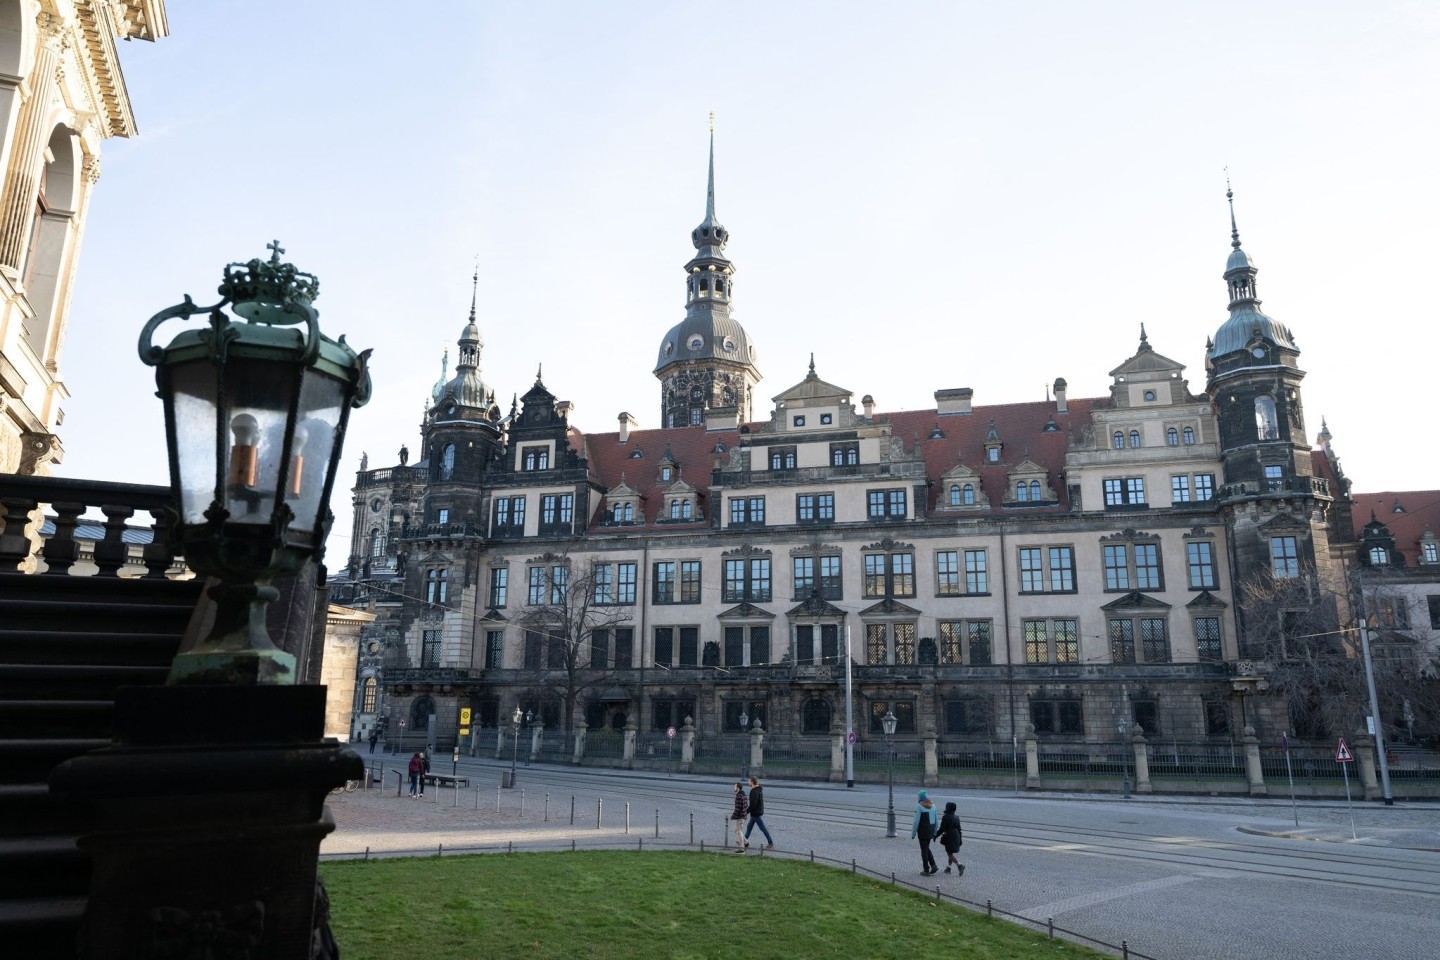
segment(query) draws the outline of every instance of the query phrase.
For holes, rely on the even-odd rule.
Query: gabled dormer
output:
[[[1431,528],[1426,527],[1417,544],[1418,550],[1419,564],[1424,567],[1440,567],[1440,540]]]
[[[941,492],[937,500],[936,508],[937,512],[963,512],[984,511],[989,509],[991,503],[983,490],[979,473],[958,460],[957,464],[941,476]]]
[[[1186,403],[1193,399],[1188,395],[1187,383],[1182,376],[1185,366],[1156,352],[1149,343],[1145,329],[1142,323],[1139,345],[1135,354],[1108,374],[1112,377],[1110,392],[1113,406],[1117,408],[1142,408]]]
[[[989,465],[996,465],[1003,462],[1003,444],[993,418],[989,424],[984,443],[984,464]]]
[[[1028,457],[1008,471],[1006,492],[1002,500],[1002,506],[1054,505],[1059,499],[1049,482],[1048,471]]]
[[[1370,522],[1363,529],[1361,538],[1360,561],[1363,566],[1382,570],[1403,567],[1405,563],[1404,556],[1396,547],[1395,538],[1387,526],[1379,520],[1372,510]]]
[[[659,523],[692,523],[704,521],[704,517],[701,508],[701,495],[695,487],[677,477],[672,483],[659,487],[660,505],[655,521]]]
[[[638,492],[629,486],[622,473],[621,481],[607,492],[604,502],[604,514],[601,523],[608,526],[619,526],[643,523],[644,519],[644,510],[643,499]]]

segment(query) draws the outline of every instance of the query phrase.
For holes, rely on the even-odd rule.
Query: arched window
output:
[[[66,126],[57,126],[52,130],[34,188],[32,215],[24,250],[6,251],[6,256],[16,256],[26,294],[36,315],[24,325],[26,337],[42,361],[52,360],[59,343],[50,336],[54,326],[58,295],[64,288],[66,271],[75,232],[74,221],[80,198],[82,152],[76,135]]]
[[[1136,430],[1131,430],[1129,433],[1129,444],[1131,448],[1137,448],[1141,446],[1141,440],[1139,432]]]
[[[377,697],[377,680],[373,677],[367,677],[364,681],[362,687],[362,694],[361,711],[365,713],[374,713],[376,709]]]
[[[952,506],[957,506],[961,504],[961,491],[959,485],[951,485],[949,489],[949,504]]]
[[[1179,445],[1179,436],[1178,431],[1173,427],[1167,428],[1166,437],[1167,445],[1172,446]]]
[[[1183,430],[1183,441],[1185,445],[1193,445],[1195,442],[1195,434],[1193,428],[1187,425]]]
[[[426,571],[426,602],[434,604],[446,604],[448,596],[448,570],[440,569]]]
[[[452,478],[455,464],[456,454],[455,444],[451,443],[445,445],[442,450],[439,480],[448,480]]]
[[[1024,481],[1018,481],[1016,489],[1016,500],[1020,502],[1027,502],[1029,499],[1029,489],[1028,484]]]
[[[1258,440],[1273,440],[1278,439],[1278,429],[1276,415],[1276,406],[1273,397],[1266,395],[1262,395],[1255,398],[1255,418]]]
[[[966,505],[973,505],[975,502],[975,493],[973,485],[966,483],[963,489],[963,503]]]
[[[1370,561],[1372,566],[1382,566],[1388,564],[1389,558],[1388,551],[1383,546],[1375,546],[1370,549],[1369,553]]]
[[[634,520],[634,504],[630,502],[624,503],[624,521],[631,522]]]
[[[680,519],[680,500],[672,500],[670,503],[670,517],[673,519]]]
[[[1031,500],[1037,502],[1041,500],[1041,483],[1037,480],[1032,480],[1030,483],[1030,494]]]
[[[617,502],[612,505],[611,516],[612,514],[612,522],[617,523],[622,521],[623,504]]]
[[[1120,431],[1115,431],[1112,440],[1114,449],[1123,449],[1125,445],[1125,441],[1124,434]]]
[[[687,500],[681,502],[681,514],[683,519],[691,519],[693,507],[691,501]]]
[[[384,555],[386,543],[383,532],[377,527],[370,532],[370,556],[373,558],[378,558]]]

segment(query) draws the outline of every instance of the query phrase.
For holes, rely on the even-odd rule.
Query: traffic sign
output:
[[[407,722],[404,718],[400,718],[398,722],[399,727],[403,729],[407,726]]]
[[[1353,757],[1349,748],[1343,736],[1338,742],[1336,756],[1336,761],[1342,763],[1353,762]]]
[[[853,745],[857,742],[857,736],[854,730],[850,730],[847,736],[847,742]]]
[[[471,721],[472,709],[468,707],[460,708],[460,713],[459,722],[460,726],[469,726]]]
[[[668,727],[666,732],[667,738],[674,738],[676,735],[676,728],[673,726]]]

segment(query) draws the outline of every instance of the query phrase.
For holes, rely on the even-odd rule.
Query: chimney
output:
[[[575,406],[572,401],[564,400],[556,401],[555,409],[558,416],[566,420],[575,410]]]
[[[861,401],[864,412],[864,417],[868,420],[873,418],[873,410],[875,402],[872,395],[867,394],[863,396]]]
[[[1066,414],[1068,410],[1066,397],[1067,381],[1063,378],[1056,378],[1053,385],[1053,389],[1056,405],[1056,412],[1060,414]]]
[[[632,428],[638,425],[638,421],[627,412],[621,412],[618,416],[619,429],[618,432],[618,439],[620,443],[624,443],[628,442],[629,434]]]
[[[937,414],[946,415],[960,414],[967,415],[972,413],[973,388],[952,388],[948,389],[937,390],[934,395],[937,407]]]

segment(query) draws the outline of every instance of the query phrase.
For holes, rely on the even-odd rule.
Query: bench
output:
[[[456,788],[464,786],[468,786],[468,778],[463,776],[448,775],[439,773],[427,773],[422,775],[422,780],[427,783],[437,786],[448,786]]]

